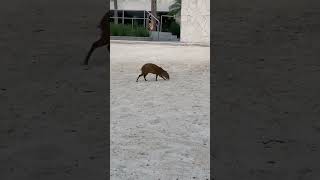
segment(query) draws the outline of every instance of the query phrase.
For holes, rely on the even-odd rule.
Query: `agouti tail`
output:
[[[146,77],[149,73],[155,74],[156,76],[156,82],[158,77],[159,76],[165,80],[169,80],[169,74],[164,70],[160,67],[156,65],[151,63],[146,63],[148,64],[144,64],[141,69],[141,73],[138,77],[136,81],[137,83],[138,81],[138,79],[142,76],[144,76],[145,82],[146,80],[147,82]]]

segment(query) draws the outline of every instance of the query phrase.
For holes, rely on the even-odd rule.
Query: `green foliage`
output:
[[[177,15],[179,16],[181,12],[181,0],[175,0],[174,3],[169,6],[169,14],[172,15]]]
[[[177,35],[178,38],[180,38],[180,25],[178,23],[174,22],[172,22],[169,27],[169,33],[170,31],[173,35]]]
[[[144,37],[149,37],[150,35],[148,30],[142,26],[134,25],[132,28],[132,25],[121,24],[117,24],[111,23],[110,26],[110,30],[111,36],[127,36]]]

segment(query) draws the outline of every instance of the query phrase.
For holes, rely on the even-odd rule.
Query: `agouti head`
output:
[[[169,73],[168,75],[167,71],[163,70],[164,71],[160,74],[167,80],[171,79],[169,77]]]

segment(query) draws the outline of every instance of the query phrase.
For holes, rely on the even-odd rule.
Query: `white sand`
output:
[[[0,78],[0,133],[1,137],[0,152],[0,168],[1,180],[6,179],[101,179],[105,177],[106,127],[100,125],[105,123],[107,102],[104,98],[108,90],[106,86],[106,49],[99,49],[94,53],[87,68],[80,65],[93,41],[99,36],[96,26],[104,12],[106,3],[100,0],[32,1],[13,0],[3,2],[0,13],[0,40],[1,63],[0,70],[2,74]],[[193,176],[201,178],[208,175],[209,153],[209,85],[208,59],[209,48],[194,47],[154,46],[112,44],[112,86],[111,95],[112,139],[111,164],[113,179],[129,180],[152,179],[172,179],[184,175],[186,180]],[[150,55],[154,55],[147,60],[162,65],[171,75],[171,81],[154,81],[154,76],[148,77],[149,82],[135,82],[140,67]]]
[[[209,83],[210,79],[209,68],[209,47],[187,46],[177,46],[157,44],[134,44],[112,43],[111,48],[111,175],[113,180],[124,179],[144,179],[148,180],[157,179],[204,179],[209,178],[209,154],[210,148],[209,128],[210,88]],[[170,73],[170,80],[165,82],[162,78],[155,82],[155,75],[149,74],[145,82],[142,76],[137,83],[135,80],[140,73],[141,66],[148,62],[157,63]]]

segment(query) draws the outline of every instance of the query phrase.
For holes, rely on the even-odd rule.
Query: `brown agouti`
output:
[[[159,76],[165,80],[169,80],[169,74],[164,70],[160,67],[156,65],[151,63],[146,63],[148,64],[144,64],[141,69],[141,73],[138,77],[136,81],[137,83],[138,81],[138,79],[142,76],[144,76],[145,82],[146,80],[147,82],[146,77],[148,74],[149,73],[156,74],[156,82],[158,77]]]
[[[88,65],[88,62],[92,54],[95,50],[96,49],[105,46],[107,46],[107,49],[110,56],[110,25],[109,21],[110,11],[107,11],[103,17],[102,18],[98,27],[101,31],[101,32],[99,40],[95,41],[91,46],[90,50],[88,52],[83,64],[86,65]]]

